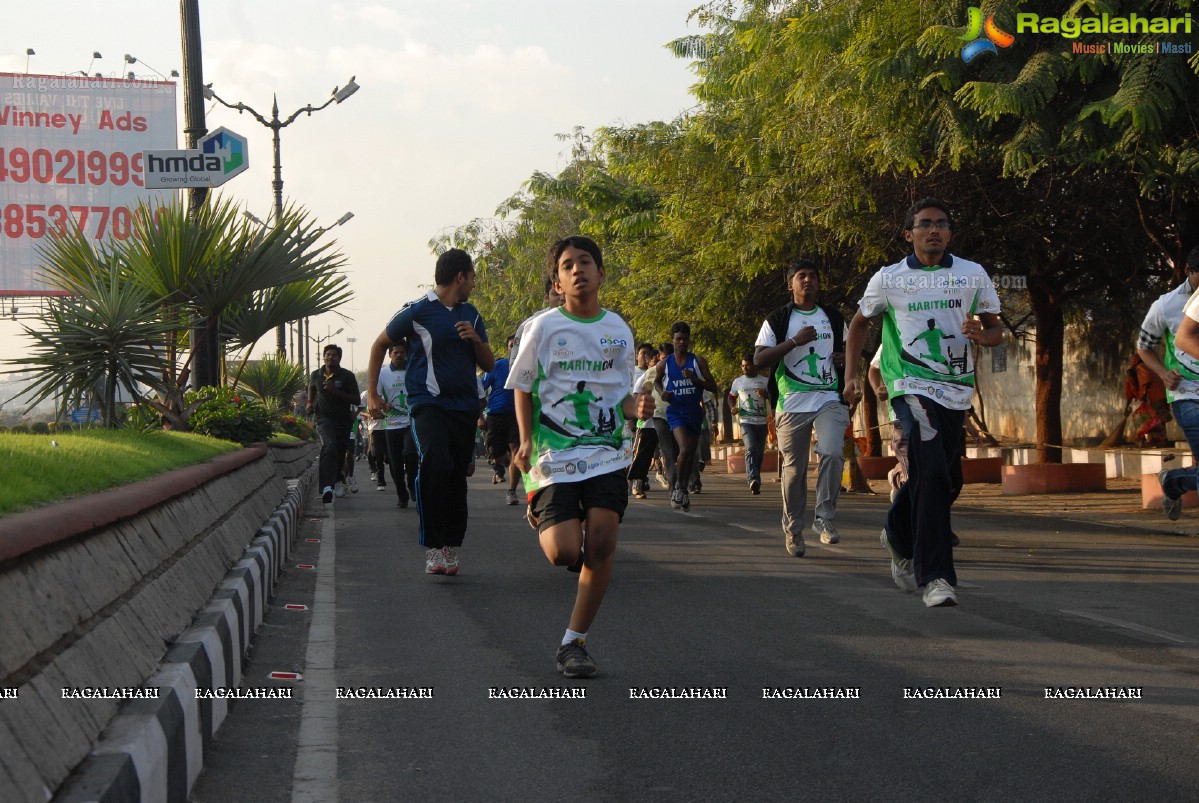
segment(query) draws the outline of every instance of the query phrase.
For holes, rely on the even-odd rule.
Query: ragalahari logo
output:
[[[204,153],[216,155],[221,158],[223,173],[228,176],[242,166],[245,161],[245,141],[230,132],[219,129],[203,142],[202,149]]]
[[[968,64],[983,53],[998,54],[997,46],[1005,49],[1014,43],[1015,37],[999,28],[995,23],[993,14],[987,17],[984,24],[981,9],[977,7],[969,7],[968,12],[968,21],[967,32],[959,38],[967,43],[960,52],[964,62]]]

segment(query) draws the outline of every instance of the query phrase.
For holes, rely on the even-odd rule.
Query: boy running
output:
[[[570,679],[596,676],[598,669],[585,648],[586,637],[609,585],[620,522],[629,499],[625,471],[631,461],[632,448],[625,424],[631,418],[649,418],[653,402],[646,394],[630,395],[635,342],[628,326],[619,316],[600,307],[597,295],[605,276],[600,248],[589,238],[574,235],[552,245],[547,262],[556,287],[565,297],[565,306],[528,320],[506,386],[514,390],[520,442],[514,461],[523,473],[530,500],[531,522],[535,522],[543,552],[553,565],[570,567],[581,563],[575,603],[569,624],[556,655],[558,671]],[[551,409],[555,403],[568,398],[569,413]]]

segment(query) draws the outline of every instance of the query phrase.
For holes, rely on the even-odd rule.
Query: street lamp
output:
[[[300,329],[300,335],[299,339],[300,349],[300,353],[297,361],[305,366],[306,373],[308,369],[308,353],[307,342],[305,332],[310,336],[310,322],[308,316],[298,322]],[[330,226],[319,228],[316,232],[316,237],[320,236],[327,231],[331,229],[345,224],[354,217],[353,211],[348,211]]]
[[[270,120],[244,103],[232,104],[219,97],[213,90],[211,83],[204,87],[204,98],[214,100],[226,107],[235,110],[239,113],[248,112],[260,123],[271,130],[273,135],[274,179],[272,183],[275,203],[275,224],[279,225],[283,213],[281,165],[280,156],[280,131],[296,120],[301,114],[306,113],[310,116],[334,103],[339,104],[354,94],[359,88],[353,75],[346,84],[339,88],[335,87],[330,98],[321,105],[315,107],[310,104],[297,110],[284,120],[280,120],[277,96],[273,96],[273,106]],[[286,353],[285,327],[281,324],[277,329],[277,350],[282,356]]]
[[[139,62],[156,74],[165,81],[169,80],[166,76],[149,64],[128,53],[124,54],[124,61],[131,65]],[[170,72],[170,76],[174,78],[179,78],[179,72],[173,68]],[[129,73],[132,80],[134,73]],[[99,58],[99,53],[94,54]]]
[[[350,344],[351,348],[351,372],[355,371],[354,349],[354,345],[358,339],[355,337],[347,336],[346,341]]]

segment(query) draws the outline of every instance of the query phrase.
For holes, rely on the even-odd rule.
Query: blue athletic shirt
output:
[[[485,324],[478,311],[471,303],[463,302],[448,309],[431,289],[425,296],[405,304],[386,326],[385,331],[392,343],[407,341],[409,356],[406,379],[409,407],[412,411],[424,405],[435,404],[447,410],[474,412],[478,410],[479,399],[474,348],[471,342],[461,339],[455,326],[460,321],[471,322],[484,343],[488,341]]]
[[[689,352],[683,365],[679,367],[673,353],[666,358],[666,368],[663,379],[663,389],[672,393],[672,397],[668,401],[669,407],[686,408],[690,414],[692,407],[697,411],[702,407],[702,388],[683,375],[684,369],[690,369],[697,377],[701,375],[698,363],[694,354]]]
[[[489,391],[486,409],[488,414],[515,414],[514,391],[504,387],[510,372],[510,363],[508,358],[501,358],[496,361],[493,371],[483,373],[482,381],[484,388]]]

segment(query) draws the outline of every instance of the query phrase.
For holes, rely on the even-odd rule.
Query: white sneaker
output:
[[[820,539],[821,543],[826,544],[835,544],[839,542],[839,534],[834,524],[826,521],[820,517],[816,517],[812,527],[813,531]]]
[[[669,483],[664,473],[662,472],[657,472],[655,476],[656,480],[660,486],[664,489],[670,489]]]
[[[954,588],[944,579],[938,578],[928,583],[925,587],[923,598],[924,604],[928,607],[956,606],[957,602]]]
[[[345,485],[341,482],[337,482],[334,486],[333,492],[336,497],[341,498],[345,497]]]
[[[352,493],[358,493],[359,489],[355,476],[350,476],[347,480],[347,484],[349,488]]]
[[[446,566],[445,555],[442,548],[430,548],[426,550],[426,559],[425,574],[446,574]]]
[[[445,574],[451,576],[459,574],[460,564],[458,554],[458,547],[447,546],[443,548],[445,570]]]
[[[916,591],[917,586],[911,560],[902,558],[894,550],[889,541],[885,528],[881,532],[880,541],[891,557],[891,572],[894,581],[901,591],[908,592]]]
[[[370,477],[370,481],[372,482],[376,482],[377,480],[377,473],[375,472],[371,472]]]

